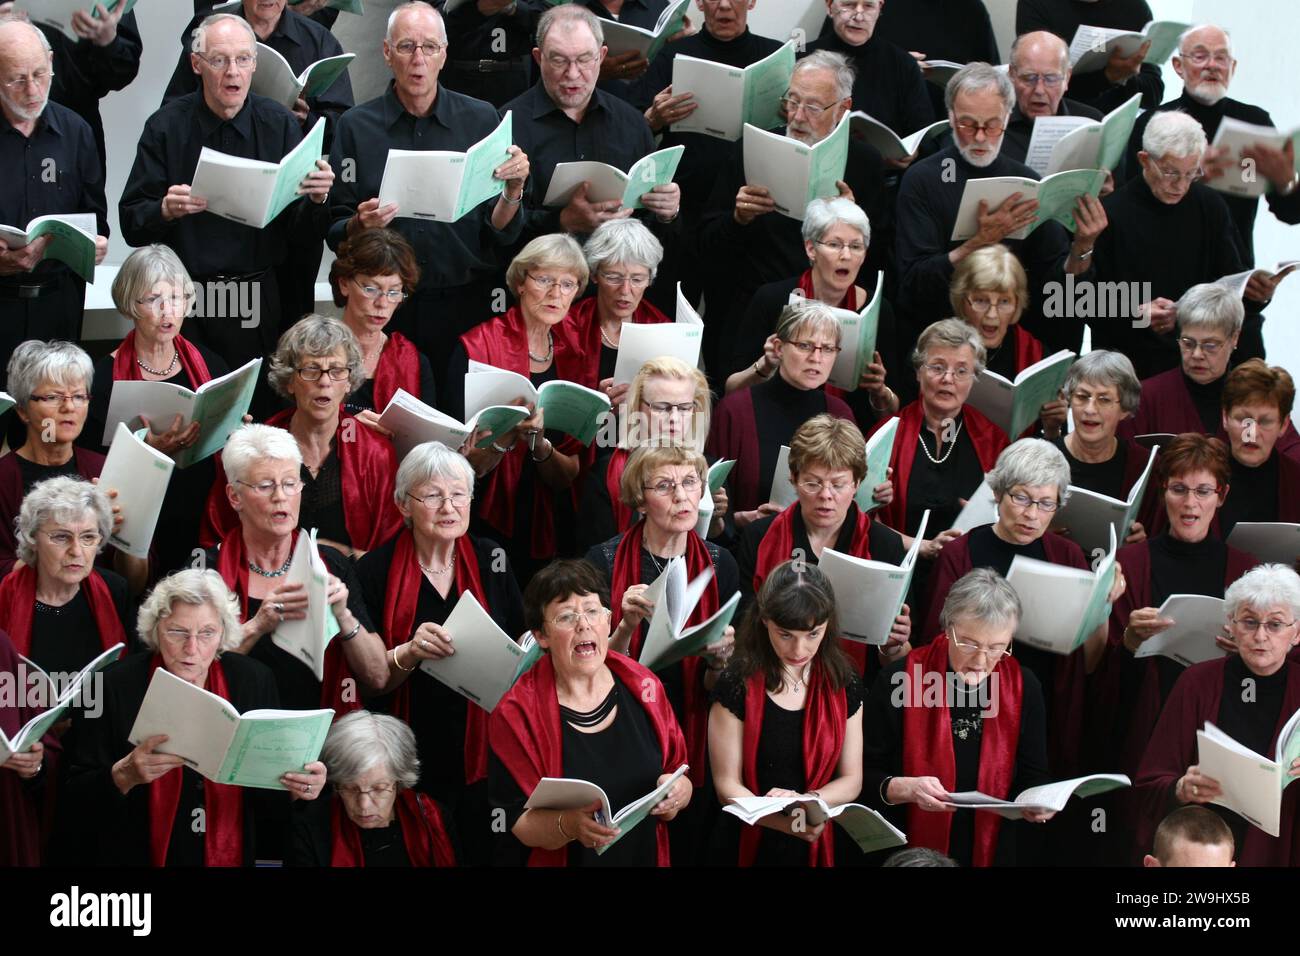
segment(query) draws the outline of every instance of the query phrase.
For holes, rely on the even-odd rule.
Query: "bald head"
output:
[[[1041,31],[1025,34],[1017,38],[1011,49],[1009,74],[1015,88],[1018,107],[1023,116],[1031,119],[1056,114],[1067,89],[1070,75],[1069,51],[1065,41],[1050,32]]]
[[[12,125],[35,122],[44,110],[49,91],[52,72],[52,58],[48,42],[39,29],[26,21],[15,17],[0,18],[0,84],[0,101],[5,117]],[[12,88],[10,84],[21,84]]]

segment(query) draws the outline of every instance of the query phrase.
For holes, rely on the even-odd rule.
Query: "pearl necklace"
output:
[[[552,358],[554,353],[553,334],[548,331],[548,352],[543,356],[536,356],[529,350],[528,354],[530,359],[535,363],[542,364],[549,362]]]
[[[619,349],[619,343],[612,341],[606,332],[603,325],[600,330],[600,333],[603,344],[612,349]]]
[[[250,570],[260,576],[267,578],[272,578],[284,576],[288,571],[292,562],[293,554],[291,549],[289,557],[281,568],[277,570],[265,570],[259,567],[250,560],[247,563]]]
[[[952,443],[949,447],[947,452],[943,453],[941,457],[936,458],[931,454],[925,441],[925,437],[926,429],[923,427],[918,436],[919,441],[926,456],[933,464],[940,465],[945,463],[955,449],[958,437],[964,423],[959,421],[953,434]],[[941,438],[936,449],[942,448],[943,442]]]
[[[423,566],[417,559],[417,564],[424,573],[438,575],[449,573],[454,568],[454,560],[445,567],[441,568],[432,568]]]
[[[139,367],[150,374],[163,377],[170,377],[178,363],[179,355],[178,349],[174,347],[172,360],[165,370],[157,370],[152,368],[146,364],[137,356],[136,361]]]

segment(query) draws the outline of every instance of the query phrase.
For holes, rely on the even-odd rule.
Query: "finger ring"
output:
[[[421,647],[426,649],[430,647],[428,640],[421,639],[420,643]]]
[[[284,606],[281,602],[276,602],[275,606],[276,612],[282,615],[284,611]]]
[[[1193,796],[1199,796],[1199,789],[1197,785],[1193,784],[1191,788]]]

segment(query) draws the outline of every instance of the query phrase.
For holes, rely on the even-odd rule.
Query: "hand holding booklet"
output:
[[[745,182],[750,185],[767,187],[774,201],[777,212],[802,221],[807,204],[814,199],[838,196],[838,183],[844,179],[849,150],[849,118],[846,114],[831,134],[811,147],[793,138],[746,125],[743,132],[743,147]]]
[[[689,12],[690,0],[671,0],[662,11],[654,27],[648,30],[610,19],[602,22],[605,44],[611,57],[634,51],[648,60],[654,60],[663,49],[669,38],[682,31]]]
[[[175,464],[171,458],[153,448],[130,431],[124,423],[119,422],[100,475],[100,486],[117,492],[115,503],[120,509],[124,521],[110,533],[109,542],[123,552],[138,558],[147,558],[164,499]]]
[[[9,250],[20,249],[45,236],[50,240],[42,255],[42,260],[59,260],[88,282],[93,283],[96,255],[97,218],[93,213],[73,213],[40,216],[33,219],[24,227],[0,225],[0,239]]]
[[[1300,145],[1300,127],[1284,133],[1273,127],[1247,123],[1229,116],[1223,116],[1212,143],[1212,148],[1225,150],[1226,171],[1220,176],[1206,179],[1204,183],[1214,189],[1233,195],[1249,198],[1262,196],[1271,189],[1283,187],[1285,183],[1273,184],[1267,178],[1254,173],[1254,163],[1243,159],[1242,152],[1246,148],[1261,145],[1278,150],[1283,150],[1288,142]]]
[[[299,190],[302,182],[315,168],[323,153],[325,118],[321,116],[308,134],[279,163],[274,163],[234,156],[206,147],[202,148],[191,186],[191,196],[208,200],[206,212],[258,229],[265,228],[286,208],[300,198]]]
[[[1118,569],[1115,559],[1116,539],[1112,528],[1109,551],[1096,565],[1096,572],[1069,567],[1018,555],[1013,558],[1006,580],[1016,591],[1023,607],[1015,639],[1036,648],[1063,655],[1071,654],[1110,616],[1108,597]]]
[[[1106,171],[1098,169],[1076,170],[1058,172],[1041,180],[1012,176],[971,179],[966,182],[959,209],[951,236],[952,241],[961,241],[971,238],[979,231],[979,202],[985,202],[987,213],[997,209],[1014,194],[1021,195],[1017,202],[1038,201],[1035,221],[1007,235],[1007,239],[1022,240],[1047,221],[1057,221],[1072,233],[1077,231],[1073,211],[1077,201],[1085,194],[1097,198],[1106,180]]]
[[[1219,782],[1222,794],[1212,802],[1232,810],[1263,831],[1275,837],[1280,835],[1281,806],[1283,791],[1295,778],[1291,772],[1292,765],[1300,756],[1300,710],[1288,719],[1278,736],[1275,754],[1272,759],[1252,751],[1207,721],[1203,730],[1197,732],[1199,771]]]
[[[543,651],[529,632],[519,644],[500,629],[470,591],[465,589],[442,626],[452,638],[454,653],[442,658],[424,659],[419,669],[488,712],[493,711],[501,699],[540,657]]]
[[[976,791],[950,793],[946,805],[961,808],[991,811],[1008,820],[1022,820],[1026,812],[1061,812],[1072,796],[1084,798],[1132,785],[1129,777],[1122,774],[1094,774],[1026,789],[1011,801],[1001,800]]]
[[[1059,398],[1061,388],[1076,357],[1075,353],[1063,349],[1025,368],[1011,381],[987,368],[975,379],[968,397],[969,403],[1000,427],[1014,441],[1037,419],[1042,406]]]
[[[1117,541],[1122,541],[1129,533],[1144,499],[1159,446],[1151,448],[1145,468],[1130,490],[1127,499],[1122,501],[1081,487],[1069,485],[1069,497],[1053,518],[1051,527],[1055,530],[1068,530],[1069,536],[1090,556],[1105,552],[1109,542],[1109,535],[1113,533]]]
[[[1164,63],[1177,49],[1179,38],[1192,24],[1172,21],[1149,21],[1140,32],[1087,25],[1079,25],[1069,46],[1069,56],[1072,72],[1078,74],[1104,70],[1112,54],[1117,51],[1126,58],[1134,55],[1146,42],[1151,44],[1142,62],[1157,66]]]
[[[1160,618],[1174,620],[1173,625],[1142,642],[1134,654],[1135,658],[1164,656],[1186,666],[1226,656],[1226,652],[1217,645],[1214,637],[1222,633],[1227,617],[1223,599],[1193,594],[1174,594],[1167,597],[1159,609]]]
[[[44,670],[25,657],[20,657],[23,666],[28,669],[27,679],[22,682],[27,689],[31,690],[31,674],[38,674],[46,689],[45,698],[49,703],[45,710],[30,719],[11,739],[0,729],[0,765],[4,764],[12,755],[29,751],[64,715],[69,708],[89,701],[79,702],[79,696],[85,681],[118,659],[125,646],[120,642],[100,654],[69,680],[63,682],[61,686]]]
[[[715,511],[715,504],[714,497],[725,482],[735,464],[735,460],[721,459],[709,467],[707,474],[708,493],[701,496],[697,521],[695,531],[702,538],[708,538]]]
[[[1077,116],[1058,116],[1038,117],[1034,121],[1025,163],[1042,176],[1075,169],[1097,169],[1113,171],[1122,159],[1140,110],[1140,94],[1134,94],[1128,101],[1113,110],[1099,121]]]
[[[901,160],[913,158],[924,141],[942,133],[950,127],[948,119],[938,121],[901,138],[887,125],[864,112],[854,111],[850,116],[850,136],[869,144],[879,151],[885,160]]]
[[[702,654],[705,648],[721,640],[734,615],[740,596],[739,591],[733,594],[705,621],[688,628],[686,622],[694,611],[714,574],[711,567],[688,583],[684,558],[677,557],[670,560],[664,570],[645,592],[644,598],[655,605],[639,660],[642,665],[652,670],[662,670],[686,657]]]
[[[723,811],[737,817],[750,826],[757,825],[758,821],[775,813],[792,812],[804,812],[807,826],[814,827],[831,819],[840,826],[864,853],[906,845],[906,835],[895,827],[876,811],[856,803],[843,804],[832,807],[819,797],[777,797],[755,796],[736,798],[723,807]]]
[[[609,398],[602,392],[566,380],[551,380],[536,388],[526,376],[471,360],[465,380],[465,412],[471,417],[492,406],[516,406],[520,399],[544,411],[544,428],[560,430],[588,446],[594,440],[603,416],[611,410]]]
[[[513,142],[513,114],[508,111],[495,130],[465,152],[389,149],[378,198],[381,206],[391,203],[398,205],[397,217],[448,223],[458,221],[482,203],[503,193],[506,181],[496,178],[495,171],[510,158],[509,149]]]
[[[877,646],[885,646],[896,617],[902,612],[930,515],[928,509],[923,515],[910,548],[899,566],[842,553],[830,548],[823,550],[818,566],[829,582],[835,595],[842,637],[861,643]]]
[[[580,809],[599,801],[602,807],[596,816],[597,822],[604,826],[620,829],[619,833],[611,842],[595,851],[600,856],[644,820],[675,784],[689,769],[688,764],[681,764],[669,778],[649,793],[614,813],[604,790],[595,783],[567,778],[542,778],[525,804],[526,809],[559,810]]]
[[[74,44],[80,43],[81,39],[71,27],[74,12],[81,11],[97,19],[96,7],[101,4],[110,13],[116,13],[119,7],[125,5],[121,12],[123,16],[134,7],[136,0],[16,0],[12,7],[15,14],[25,12],[33,23],[45,24],[59,30]]]
[[[258,61],[252,80],[252,92],[272,99],[292,110],[299,96],[305,99],[318,96],[328,90],[347,69],[356,54],[347,53],[322,59],[311,64],[300,74],[295,74],[286,59],[274,48],[260,42],[256,45]]]
[[[438,441],[456,451],[477,431],[489,432],[475,446],[483,449],[528,417],[527,409],[519,406],[493,406],[481,410],[466,423],[459,422],[399,388],[379,418],[378,424],[393,433],[393,442],[399,463],[416,445],[431,441]]]
[[[588,184],[587,201],[592,202],[606,202],[619,201],[624,209],[644,209],[642,197],[656,188],[672,183],[686,146],[678,145],[651,153],[638,160],[626,173],[610,165],[592,161],[559,163],[555,166],[543,204],[548,207],[563,207],[568,205],[584,181]]]
[[[270,637],[278,647],[295,657],[310,669],[318,681],[323,680],[325,651],[330,641],[339,632],[340,627],[328,602],[329,581],[330,573],[319,553],[316,537],[318,532],[314,528],[307,532],[300,530],[284,584],[303,584],[308,603],[305,619],[282,619]]]
[[[279,779],[286,772],[301,772],[306,764],[317,760],[335,714],[331,709],[305,710],[260,709],[241,715],[227,699],[195,686],[160,667],[155,670],[128,739],[136,747],[151,737],[164,733],[169,738],[153,752],[180,756],[190,768],[216,783],[265,789],[286,789]]]
[[[746,123],[761,129],[771,129],[784,124],[780,103],[789,84],[796,60],[795,43],[791,40],[763,59],[743,68],[681,54],[673,58],[672,86],[674,95],[691,94],[697,107],[690,115],[671,124],[674,133],[694,132],[729,141],[739,140]]]

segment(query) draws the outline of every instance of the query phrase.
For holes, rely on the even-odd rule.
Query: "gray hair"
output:
[[[967,346],[972,349],[976,361],[975,375],[979,375],[986,367],[987,353],[976,329],[961,319],[951,318],[934,322],[922,332],[912,353],[911,360],[914,368],[919,369],[927,360],[929,351],[936,347],[947,347],[955,349]]]
[[[956,73],[949,81],[945,89],[945,108],[950,114],[953,110],[956,98],[963,93],[974,93],[993,88],[1004,102],[1003,113],[1009,115],[1016,102],[1014,89],[1010,80],[1006,73],[987,63],[977,61],[968,64]]]
[[[399,507],[412,489],[437,478],[450,481],[463,480],[472,499],[475,480],[475,471],[466,459],[456,451],[436,440],[417,445],[409,451],[400,464],[395,478],[394,501]]]
[[[1069,498],[1068,488],[1071,476],[1069,465],[1061,451],[1050,442],[1037,438],[1022,438],[1011,444],[1000,453],[993,468],[986,476],[986,480],[995,497],[999,501],[1017,485],[1028,486],[1048,485],[1056,487],[1058,502],[1063,505]]]
[[[42,382],[48,381],[65,388],[83,387],[89,392],[93,378],[94,365],[88,354],[74,343],[54,340],[47,342],[33,339],[21,343],[14,351],[7,365],[7,390],[20,405],[25,405]]]
[[[1013,630],[1018,625],[1021,613],[1021,605],[1018,595],[1002,576],[990,568],[975,568],[964,575],[950,588],[943,605],[941,619],[946,632],[954,622],[962,619],[979,621],[993,627],[1011,626]]]
[[[242,17],[229,13],[217,13],[206,16],[192,32],[191,52],[195,54],[201,54],[205,52],[205,45],[206,35],[209,29],[219,23],[226,21],[236,22],[246,33],[250,41],[255,56],[258,39],[253,27]]]
[[[16,552],[18,559],[28,566],[36,567],[36,534],[45,522],[81,520],[89,513],[95,517],[98,531],[102,539],[96,553],[102,551],[112,531],[113,523],[112,505],[106,493],[90,482],[77,477],[65,475],[44,480],[35,484],[22,500],[19,513],[15,519]]]
[[[140,643],[149,650],[156,651],[159,645],[158,628],[162,620],[171,616],[177,602],[192,606],[208,605],[216,611],[221,623],[222,633],[218,654],[236,649],[242,641],[239,599],[232,593],[217,570],[190,568],[172,574],[158,582],[141,605],[137,621],[137,633]]]
[[[886,859],[881,865],[885,867],[932,868],[951,868],[958,866],[952,858],[941,852],[927,847],[909,847],[895,852]]]
[[[330,729],[319,757],[325,763],[330,781],[335,784],[349,784],[377,766],[385,767],[401,788],[413,788],[419,780],[420,763],[414,734],[406,724],[396,717],[360,710],[339,718]]]
[[[138,301],[157,283],[166,282],[181,286],[187,299],[192,299],[195,294],[194,284],[183,263],[171,248],[162,244],[151,244],[132,251],[119,268],[111,287],[112,300],[119,313],[129,318],[137,318]]]
[[[1245,313],[1244,304],[1237,293],[1214,283],[1203,283],[1190,287],[1176,303],[1176,316],[1180,331],[1193,327],[1206,327],[1221,332],[1229,341],[1239,333],[1243,325]]]
[[[1253,609],[1261,611],[1275,605],[1287,606],[1293,621],[1300,616],[1300,576],[1290,567],[1276,562],[1257,566],[1240,577],[1229,586],[1224,595],[1226,616],[1233,619],[1242,609]]]
[[[579,287],[575,295],[581,295],[586,287],[590,277],[590,271],[581,246],[572,236],[564,233],[554,233],[533,238],[514,258],[506,270],[506,285],[511,292],[517,295],[528,273],[541,269],[554,269],[572,272],[578,280]],[[554,10],[570,9],[568,7],[558,7]]]
[[[44,52],[48,55],[52,55],[52,48],[45,33],[24,17],[13,13],[0,16],[0,26],[12,23],[20,24],[33,32],[38,39]]]
[[[777,323],[775,333],[781,339],[787,342],[794,341],[794,337],[801,332],[808,334],[824,333],[833,336],[837,344],[840,340],[842,331],[840,323],[832,307],[818,301],[810,300],[795,300],[784,306]]]
[[[1203,30],[1212,28],[1220,31],[1226,39],[1228,53],[1232,57],[1233,51],[1231,35],[1228,30],[1216,24],[1202,23],[1191,27],[1179,35],[1177,49],[1180,57],[1185,56],[1184,51],[1188,38],[1193,34]]]
[[[1158,111],[1153,115],[1142,135],[1142,150],[1155,160],[1168,155],[1177,159],[1203,155],[1207,148],[1208,142],[1204,129],[1197,120],[1181,110]]]
[[[1120,351],[1094,350],[1081,357],[1071,365],[1062,389],[1068,397],[1083,383],[1113,387],[1117,390],[1121,410],[1134,414],[1140,405],[1141,385],[1130,359]]]
[[[843,224],[855,229],[861,233],[865,244],[870,245],[871,237],[871,227],[867,214],[854,202],[844,197],[835,197],[827,199],[814,199],[806,206],[802,231],[804,241],[819,242],[830,228],[838,224]]]
[[[289,398],[288,385],[300,362],[305,358],[329,356],[342,350],[349,374],[349,395],[361,387],[365,381],[362,354],[351,331],[341,320],[312,313],[305,316],[280,336],[275,353],[271,358],[268,380],[273,390],[285,398]]]
[[[302,452],[296,440],[287,430],[263,424],[247,424],[235,430],[228,439],[222,452],[222,465],[231,483],[244,480],[258,461],[274,461],[291,462],[298,466],[302,465]]]
[[[1064,39],[1048,31],[1036,31],[1018,36],[1013,42],[1010,51],[1008,62],[1011,68],[1018,71],[1017,54],[1025,47],[1037,43],[1046,43],[1055,45],[1059,50],[1060,72],[1068,77],[1071,71],[1069,46]]]
[[[851,97],[856,77],[856,70],[849,58],[843,54],[827,50],[820,50],[807,55],[797,62],[792,74],[792,78],[802,72],[817,69],[830,71],[834,76],[837,98],[841,100]]]
[[[639,220],[629,218],[606,221],[594,231],[583,246],[583,252],[591,274],[610,264],[644,265],[648,270],[653,283],[664,255],[664,248],[659,239]]]
[[[583,23],[589,28],[595,39],[597,47],[603,47],[605,43],[604,32],[598,17],[585,7],[567,4],[552,7],[542,14],[538,22],[536,37],[536,45],[539,50],[544,47],[546,38],[556,25],[564,25],[564,29],[571,29],[578,23]]]
[[[447,37],[445,21],[440,11],[425,0],[409,0],[394,8],[387,19],[384,41],[391,43],[396,21],[401,14],[412,10],[423,9],[434,13],[442,30],[444,41]]]

